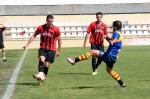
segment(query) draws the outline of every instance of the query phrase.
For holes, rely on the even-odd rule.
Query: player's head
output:
[[[96,15],[97,22],[101,22],[102,21],[103,13],[101,12],[97,12]]]
[[[122,27],[122,22],[118,20],[116,20],[115,22],[114,20],[112,27],[113,25],[113,31],[120,31]]]
[[[52,25],[53,23],[54,18],[53,15],[47,15],[46,20],[48,26]]]

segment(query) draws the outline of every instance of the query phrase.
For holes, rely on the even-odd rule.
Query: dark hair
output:
[[[53,19],[54,18],[53,15],[47,15],[46,20],[48,20],[48,18]]]
[[[97,11],[96,16],[98,15],[102,15],[103,17],[103,13],[102,12],[98,12]]]
[[[113,28],[114,26],[117,30],[121,30],[122,26],[122,22],[118,20],[117,20],[113,22]]]

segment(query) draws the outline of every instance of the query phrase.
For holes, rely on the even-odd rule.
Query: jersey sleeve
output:
[[[60,31],[58,27],[56,30],[56,37],[59,37],[60,35]]]
[[[115,32],[113,35],[113,39],[119,39],[120,37],[120,35],[119,34]]]

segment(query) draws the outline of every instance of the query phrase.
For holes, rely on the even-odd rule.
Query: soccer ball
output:
[[[37,80],[40,81],[46,80],[45,79],[45,74],[43,72],[39,72],[37,75]]]

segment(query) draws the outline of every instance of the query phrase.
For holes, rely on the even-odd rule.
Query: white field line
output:
[[[7,89],[6,90],[3,96],[2,95],[2,99],[10,99],[10,98],[12,95],[15,88],[15,84],[17,79],[18,74],[21,68],[27,53],[27,50],[25,50],[18,63],[16,66],[16,68],[15,68],[11,77],[8,83]]]

